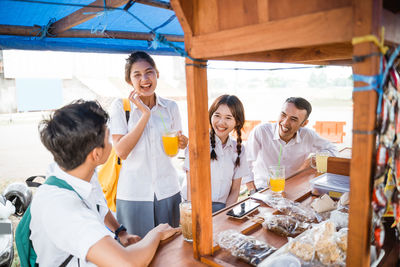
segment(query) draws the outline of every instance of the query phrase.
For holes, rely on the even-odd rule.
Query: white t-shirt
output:
[[[297,131],[296,136],[287,143],[280,139],[278,123],[267,123],[256,126],[250,134],[246,144],[246,154],[253,176],[249,176],[241,181],[244,183],[254,180],[256,187],[266,187],[268,180],[268,166],[277,165],[280,151],[280,146],[282,146],[281,165],[285,166],[285,174],[286,178],[295,173],[301,166],[310,154],[319,151],[324,151],[328,152],[333,156],[337,156],[338,152],[336,146],[327,140],[320,137],[317,133],[310,129],[302,127]]]
[[[165,199],[178,193],[180,189],[178,175],[171,162],[171,158],[164,153],[162,142],[162,135],[165,130],[172,131],[178,131],[182,129],[181,124],[181,119],[178,107],[174,101],[156,96],[156,104],[151,110],[151,115],[140,138],[135,146],[128,156],[126,160],[123,161],[118,183],[117,192],[117,199],[132,201],[154,201],[154,193],[158,200]],[[142,114],[140,110],[132,103],[129,121],[127,127],[125,113],[121,99],[118,99],[112,103],[111,111],[110,128],[111,135],[125,135],[136,125]]]
[[[94,264],[86,261],[86,256],[88,251],[93,245],[106,236],[114,236],[112,232],[105,227],[104,219],[109,209],[104,198],[96,172],[89,183],[66,173],[59,168],[58,165],[53,165],[49,176],[54,176],[65,181],[76,190],[85,202],[85,204],[74,191],[45,184],[39,187],[34,196],[31,206],[31,222],[30,224],[32,244],[37,254],[37,263],[42,267],[49,267],[58,266],[65,261],[68,256],[72,254],[74,256],[67,266],[78,266],[78,257],[80,266],[95,266]]]
[[[215,142],[215,151],[217,155],[217,160],[211,160],[210,170],[211,168],[211,182],[212,202],[218,202],[225,203],[229,195],[232,183],[232,180],[240,178],[249,175],[250,171],[246,157],[245,149],[243,145],[240,156],[240,166],[235,167],[235,163],[237,156],[236,146],[237,142],[229,137],[225,146],[223,147],[220,139],[216,135]],[[189,153],[188,148],[185,151],[185,158],[184,169],[188,172],[190,168],[189,159]],[[182,197],[187,200],[187,179],[184,179],[182,187]]]

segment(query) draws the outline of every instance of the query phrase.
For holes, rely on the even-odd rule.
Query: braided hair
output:
[[[240,166],[240,156],[242,148],[241,130],[242,130],[245,120],[244,109],[243,105],[239,99],[234,95],[221,95],[214,101],[209,109],[209,122],[211,126],[210,136],[211,152],[210,156],[212,160],[217,160],[217,156],[215,150],[215,132],[212,126],[211,120],[213,115],[220,105],[224,104],[228,106],[235,120],[236,124],[234,129],[235,129],[237,136],[237,145],[236,149],[238,154],[235,163],[235,167]]]

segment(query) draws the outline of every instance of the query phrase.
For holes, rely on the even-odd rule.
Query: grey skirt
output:
[[[127,229],[128,233],[137,235],[143,238],[151,229],[162,223],[167,223],[173,227],[178,227],[180,218],[179,207],[181,200],[180,192],[174,195],[165,199],[159,200],[154,195],[154,201],[136,201],[116,200],[116,213],[118,222],[124,225]]]

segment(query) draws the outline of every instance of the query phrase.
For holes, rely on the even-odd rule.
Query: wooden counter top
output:
[[[204,263],[210,266],[250,266],[238,259],[230,255],[230,253],[220,249],[215,243],[216,235],[224,230],[233,229],[239,231],[244,234],[250,234],[258,239],[278,248],[287,243],[287,238],[279,236],[262,228],[261,224],[254,222],[246,218],[242,219],[234,219],[227,216],[226,212],[234,206],[248,199],[247,198],[213,214],[213,221],[214,251],[213,255],[201,257],[202,262],[198,261],[193,258],[193,248],[191,243],[184,241],[181,235],[170,241],[160,245],[150,266],[206,266]],[[308,204],[312,201],[311,190],[309,181],[319,174],[315,170],[309,167],[288,178],[286,181],[284,196],[289,199],[300,202],[304,204]],[[328,158],[328,171],[335,173],[335,169],[342,174],[348,174],[349,170],[349,159]],[[263,207],[268,208],[264,203],[260,202]],[[263,190],[268,191],[269,189]]]
[[[287,242],[287,238],[281,237],[273,233],[263,230],[260,224],[254,222],[247,219],[236,220],[226,216],[226,211],[232,207],[227,207],[213,215],[213,232],[214,237],[223,230],[234,229],[245,234],[251,234],[258,239],[278,248],[282,246]],[[182,235],[174,239],[166,242],[160,245],[150,266],[207,266],[199,261],[193,259],[193,252],[192,243],[184,241]],[[298,201],[303,201],[310,197],[310,187],[308,181],[315,177],[317,173],[314,169],[308,168],[286,180],[284,196],[287,198]],[[214,256],[202,257],[202,261],[207,263],[207,265],[224,266],[247,266],[249,265],[233,257],[228,253],[219,249],[219,248],[214,242]],[[249,198],[245,198],[242,202]],[[263,203],[262,206],[267,207]]]

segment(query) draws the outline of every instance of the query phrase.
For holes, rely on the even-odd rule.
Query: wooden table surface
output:
[[[226,212],[232,207],[227,207],[213,215],[213,228],[214,242],[217,234],[224,230],[233,229],[241,232],[245,234],[250,234],[258,239],[278,248],[287,243],[287,238],[279,236],[263,229],[260,224],[245,218],[240,220],[227,217]],[[193,259],[193,252],[192,243],[184,241],[181,235],[174,239],[160,245],[150,266],[207,266],[199,261]],[[310,167],[296,174],[286,180],[284,196],[289,199],[305,203],[310,202],[311,198],[309,181],[317,175],[316,171]],[[210,265],[217,266],[249,266],[249,265],[235,258],[225,251],[221,249],[214,243],[214,253],[212,256],[203,257],[203,261]],[[260,202],[263,207],[267,207],[264,203]],[[246,201],[247,198],[241,201]]]

